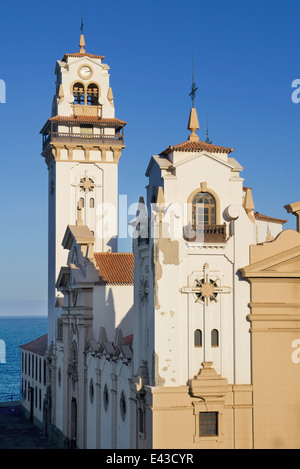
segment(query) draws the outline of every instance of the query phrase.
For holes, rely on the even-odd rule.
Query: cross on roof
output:
[[[81,24],[80,31],[81,29],[81,34],[83,34],[83,8],[82,6],[81,13]]]
[[[189,95],[190,97],[191,95],[192,103],[192,107],[194,107],[194,103],[196,91],[199,88],[197,87],[196,86],[194,80],[194,71],[193,56],[192,59],[192,82],[191,91]]]

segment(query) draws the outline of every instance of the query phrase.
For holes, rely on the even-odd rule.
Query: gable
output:
[[[74,242],[75,243],[83,245],[94,244],[95,239],[92,233],[86,225],[68,225],[62,243],[63,248],[70,250]]]
[[[233,159],[228,159],[226,155],[224,159],[224,155],[219,156],[218,154],[211,153],[207,151],[204,151],[196,153],[191,153],[187,154],[184,158],[181,158],[178,162],[174,162],[173,164],[175,168],[176,168],[193,160],[201,158],[207,158],[230,169],[231,171],[235,171],[240,172],[243,168]]]
[[[261,245],[251,247],[252,251],[259,250],[259,260],[248,265],[240,270],[242,276],[247,278],[270,277],[300,278],[300,237],[299,233],[288,230],[286,232],[282,232],[274,241],[265,243]]]
[[[269,267],[264,270],[267,272],[271,272],[292,273],[300,273],[300,254],[293,259],[288,259],[273,266]]]

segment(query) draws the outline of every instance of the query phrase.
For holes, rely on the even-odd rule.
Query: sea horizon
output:
[[[0,401],[20,400],[22,390],[21,375],[21,353],[20,346],[27,344],[40,337],[47,334],[48,325],[47,314],[22,314],[16,315],[8,314],[0,316],[0,343],[1,347],[0,362]]]
[[[47,300],[43,299],[35,300],[25,300],[17,299],[19,300],[0,299],[0,317],[6,317],[19,316],[23,317],[28,316],[47,316],[48,307]]]

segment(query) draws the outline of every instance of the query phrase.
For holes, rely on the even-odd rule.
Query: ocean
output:
[[[20,360],[21,354],[19,346],[27,343],[47,333],[47,316],[0,316],[0,401],[19,400],[20,396],[21,362]]]

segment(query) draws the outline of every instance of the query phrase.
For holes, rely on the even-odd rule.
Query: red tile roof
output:
[[[97,265],[99,269],[99,281],[96,282],[97,285],[133,285],[134,277],[134,257],[133,253],[95,253],[95,258]]]
[[[129,335],[123,338],[124,343],[130,346],[131,347],[132,347],[133,341],[133,334],[132,334],[130,335]]]
[[[62,59],[62,61],[66,61],[68,57],[83,57],[87,56],[87,57],[99,59],[103,60],[104,58],[104,56],[90,54],[85,52],[83,53],[78,52],[76,53],[66,53]]]
[[[95,123],[106,126],[115,126],[116,128],[120,128],[126,126],[126,122],[116,118],[102,118],[95,116],[64,116],[56,115],[56,116],[49,118],[42,128],[40,132],[42,134],[48,126],[50,122],[65,123],[79,123],[77,124],[84,123]]]
[[[254,212],[254,217],[258,220],[267,221],[280,224],[283,224],[287,222],[287,220],[276,218],[271,217],[266,215],[261,214],[258,212]]]
[[[126,125],[126,122],[116,118],[101,118],[97,116],[63,116],[57,115],[55,116],[50,118],[49,121],[62,122],[80,122],[84,123],[89,122],[96,122],[102,124],[100,123],[107,125],[117,125],[119,126]]]
[[[47,347],[48,335],[46,334],[26,344],[22,345],[20,345],[20,348],[37,354],[43,356],[44,356],[47,349]]]
[[[223,147],[200,141],[191,141],[187,141],[177,145],[171,146],[170,145],[167,149],[160,153],[161,154],[166,154],[170,153],[174,151],[207,151],[217,153],[225,153],[229,154],[230,153],[235,149],[231,148]]]

